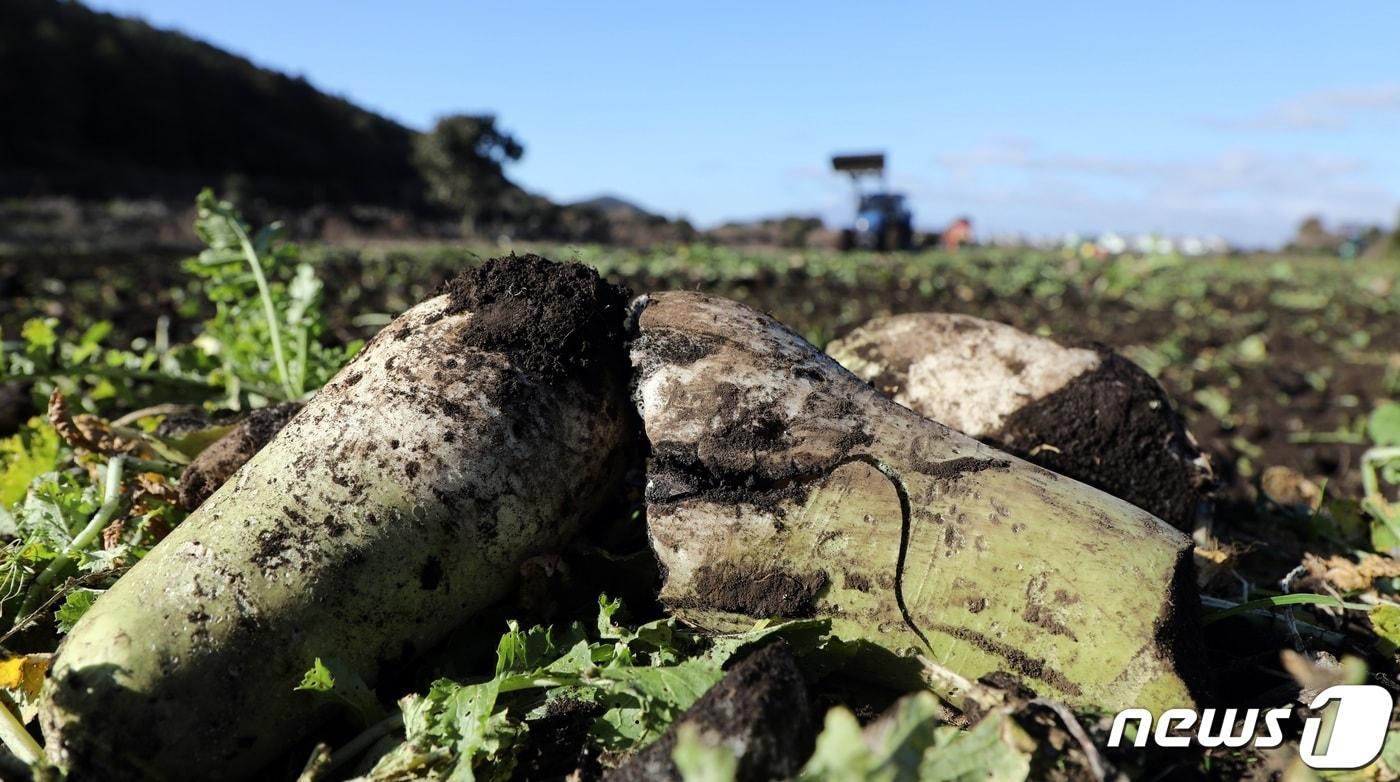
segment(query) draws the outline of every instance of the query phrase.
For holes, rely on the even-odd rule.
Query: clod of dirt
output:
[[[304,406],[299,402],[290,402],[253,411],[234,426],[232,430],[206,448],[190,464],[181,475],[179,502],[186,511],[193,511],[220,487],[241,467],[268,443]]]
[[[589,728],[602,709],[596,704],[568,698],[562,698],[547,705],[544,717],[531,723],[528,743],[516,759],[516,766],[511,778],[523,782],[544,782],[554,780],[577,782],[598,779],[601,775],[599,752],[589,742]]]
[[[1001,431],[987,440],[1043,466],[1106,491],[1139,506],[1180,529],[1191,530],[1198,519],[1208,515],[1209,493],[1216,485],[1208,460],[1198,449],[1158,383],[1141,368],[1105,347],[1096,346],[1101,358],[1098,367],[1071,380],[1063,389],[1030,403],[1010,416]]]
[[[689,725],[698,731],[701,741],[732,750],[737,762],[735,777],[739,782],[793,778],[814,749],[815,727],[807,686],[786,643],[777,639],[737,663],[726,675],[678,718],[660,739],[638,752],[603,778],[609,782],[650,782],[656,780],[682,780],[681,774],[672,758],[681,726]]]
[[[471,327],[461,336],[466,344],[508,354],[515,365],[528,373],[548,378],[625,367],[625,357],[621,349],[629,290],[604,281],[594,269],[577,263],[557,263],[533,254],[518,256],[512,254],[469,268],[445,284],[440,292],[451,300],[444,314],[472,311]]]
[[[1159,384],[1142,369],[1103,345],[1063,346],[1053,340],[1021,332],[1009,326],[964,315],[937,313],[915,313],[874,320],[828,346],[828,353],[861,378],[901,404],[925,416],[1050,469],[1118,496],[1186,531],[1209,514],[1209,499],[1216,482],[1210,466]]]

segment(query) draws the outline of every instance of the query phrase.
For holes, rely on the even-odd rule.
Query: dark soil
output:
[[[203,450],[183,472],[180,481],[180,505],[190,512],[196,509],[241,467],[267,444],[304,406],[299,402],[291,402],[253,411],[224,436]]]
[[[1102,345],[1093,345],[1102,359],[1098,367],[1073,379],[1065,387],[1014,412],[1001,431],[986,439],[1001,448],[1051,470],[1093,486],[1144,509],[1182,530],[1191,530],[1204,509],[1210,485],[1207,477],[1191,462],[1200,456],[1161,386],[1141,368]],[[1057,449],[1034,450],[1047,442]]]
[[[650,782],[654,780],[681,780],[680,773],[672,758],[680,725],[694,725],[703,736],[712,735],[736,753],[737,767],[735,778],[741,782],[790,778],[796,775],[814,747],[816,729],[808,688],[786,643],[780,640],[767,644],[733,666],[720,681],[676,719],[664,735],[604,777],[611,782]]]
[[[549,704],[544,717],[530,723],[529,741],[517,757],[512,779],[521,782],[551,782],[555,780],[577,782],[600,779],[601,773],[599,753],[588,741],[588,732],[592,723],[601,711],[599,706],[574,699],[562,698]]]
[[[1046,664],[1044,658],[1035,657],[1017,648],[970,629],[949,624],[931,623],[927,628],[946,634],[970,644],[989,654],[999,657],[1009,666],[1010,672],[1019,676],[1044,682],[1062,691],[1075,695],[1081,694],[1080,688],[1060,671]]]
[[[447,313],[472,312],[471,327],[462,335],[465,344],[508,354],[519,368],[535,376],[548,379],[621,367],[626,364],[622,348],[629,290],[604,281],[594,269],[577,263],[556,263],[532,254],[520,256],[512,255],[469,267],[444,285],[441,291],[451,299]]]
[[[971,457],[960,457],[936,462],[923,459],[915,454],[911,460],[913,468],[918,472],[941,481],[952,481],[966,474],[979,472],[990,469],[1008,469],[1011,463],[1007,460]]]
[[[1177,563],[1163,613],[1156,622],[1155,631],[1156,648],[1161,656],[1170,656],[1170,664],[1177,671],[1197,702],[1205,704],[1213,702],[1218,695],[1214,671],[1209,663],[1202,630],[1202,613],[1193,552],[1188,549],[1182,553]]]
[[[791,618],[811,616],[818,594],[829,580],[824,570],[805,573],[791,573],[775,567],[747,568],[725,560],[713,565],[703,565],[697,570],[694,588],[696,605],[758,617],[776,617]]]

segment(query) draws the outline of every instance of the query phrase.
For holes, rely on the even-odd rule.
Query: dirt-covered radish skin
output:
[[[1181,530],[1190,530],[1208,515],[1215,481],[1208,457],[1202,454],[1161,386],[1141,368],[1101,344],[1074,348],[1003,324],[960,314],[911,313],[872,320],[828,346],[827,352],[844,366],[899,403],[924,416],[1052,470],[1100,488],[1145,509]]]
[[[1044,695],[1082,706],[1163,708],[1191,703],[1196,689],[1197,606],[1188,538],[1125,501],[1008,455],[897,405],[773,319],[737,303],[696,293],[675,292],[648,296],[635,303],[639,335],[633,340],[634,394],[652,450],[647,489],[649,535],[666,575],[660,598],[682,617],[715,629],[745,626],[756,616],[830,616],[835,634],[924,655],[970,679],[1003,670]],[[909,667],[894,663],[870,674],[896,677]]]
[[[392,322],[264,448],[91,608],[59,649],[41,716],[49,754],[79,779],[222,779],[246,777],[316,723],[318,698],[292,690],[316,656],[336,658],[373,684],[380,672],[423,651],[479,609],[505,596],[522,559],[564,542],[613,486],[634,418],[626,397],[626,358],[621,338],[626,298],[583,266],[554,264],[529,256],[487,262]]]

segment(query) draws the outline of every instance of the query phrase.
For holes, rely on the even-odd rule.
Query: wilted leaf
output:
[[[1322,497],[1322,491],[1317,485],[1298,471],[1283,465],[1274,465],[1265,469],[1260,477],[1260,488],[1269,500],[1283,507],[1298,506],[1309,508],[1315,508]]]
[[[1302,563],[1307,575],[1304,584],[1313,587],[1327,584],[1346,593],[1370,589],[1376,579],[1400,577],[1400,560],[1374,554],[1367,554],[1358,563],[1342,556],[1333,555],[1325,559],[1310,553],[1304,555]]]
[[[45,675],[49,667],[52,655],[48,654],[15,655],[0,660],[0,688],[20,693],[27,699],[32,699],[38,696],[44,682]]]

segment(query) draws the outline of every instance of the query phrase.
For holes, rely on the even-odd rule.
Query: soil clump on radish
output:
[[[985,439],[990,443],[1048,469],[1109,492],[1151,512],[1179,529],[1190,529],[1200,514],[1204,487],[1195,482],[1200,476],[1181,467],[1201,457],[1178,416],[1162,414],[1171,404],[1161,386],[1141,368],[1104,346],[1094,345],[1102,358],[1098,367],[1071,380],[1065,387],[1010,414],[1001,431]]]
[[[626,359],[622,349],[626,308],[630,293],[626,288],[608,283],[589,267],[576,263],[557,263],[533,254],[496,258],[467,269],[445,284],[440,292],[451,298],[445,315],[470,310],[473,318],[462,338],[464,344],[509,355],[516,366],[531,375],[549,379],[601,371],[625,371]]]

